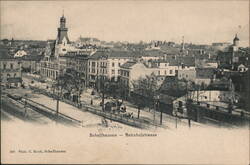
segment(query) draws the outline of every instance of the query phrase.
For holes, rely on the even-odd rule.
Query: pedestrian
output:
[[[91,105],[93,105],[93,100],[91,98]]]

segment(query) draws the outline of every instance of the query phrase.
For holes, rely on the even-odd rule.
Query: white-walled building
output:
[[[26,56],[27,54],[27,52],[23,50],[18,50],[14,55],[15,58],[20,57]]]
[[[145,78],[147,76],[145,75],[150,75],[152,74],[152,70],[148,69],[146,65],[144,63],[140,62],[133,61],[129,61],[127,62],[121,66],[120,73],[120,83],[124,85],[124,87],[129,87],[129,90],[132,91],[133,89],[133,83],[141,78]]]

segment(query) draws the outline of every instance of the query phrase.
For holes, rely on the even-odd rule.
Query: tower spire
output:
[[[62,15],[64,18],[64,8],[63,11],[63,15]]]

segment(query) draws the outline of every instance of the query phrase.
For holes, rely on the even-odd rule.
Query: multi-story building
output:
[[[218,62],[220,68],[228,69],[237,71],[239,66],[242,64],[245,66],[247,66],[249,61],[250,53],[249,55],[249,50],[245,49],[240,47],[240,41],[237,35],[237,33],[235,37],[233,40],[233,44],[229,47],[227,51],[219,51],[218,56],[217,58]]]
[[[0,72],[1,76],[0,77],[1,85],[8,87],[12,87],[13,86],[18,87],[21,85],[22,81],[21,66],[21,62],[8,55],[8,50],[4,48],[1,47],[0,50]]]
[[[73,69],[79,73],[80,73],[81,77],[84,81],[84,84],[87,85],[88,79],[88,55],[83,53],[84,52],[69,52],[63,56],[62,55],[59,59],[59,68],[61,72],[63,72],[67,69]]]
[[[43,57],[44,56],[38,55],[32,55],[28,56],[25,56],[20,59],[22,64],[22,70],[25,71],[32,73],[36,73],[36,74],[40,73],[40,62]]]
[[[64,56],[66,53],[72,49],[68,36],[67,31],[68,33],[68,28],[66,28],[66,19],[63,14],[63,16],[60,19],[60,26],[58,29],[58,33],[57,38],[56,40],[48,41],[47,47],[46,48],[44,57],[41,62],[41,76],[44,77],[52,79],[56,79],[60,72],[61,74],[62,70],[61,72],[59,65],[60,57]]]
[[[177,76],[178,72],[178,71],[185,70],[194,70],[195,68],[195,60],[194,58],[186,57],[169,57],[171,58],[167,58],[158,60],[154,60],[150,61],[147,63],[149,68],[155,75],[163,78],[167,76]]]
[[[193,70],[179,70],[178,73],[178,79],[185,79],[185,80],[194,82],[196,84],[203,85],[201,84],[208,86],[215,78],[215,69],[213,68],[197,68]]]
[[[141,78],[145,78],[146,75],[150,75],[152,74],[152,70],[147,67],[144,63],[135,61],[129,61],[120,66],[120,82],[123,86],[128,88],[130,90],[128,91],[133,91],[133,85],[135,82],[136,81]]]
[[[95,86],[96,82],[99,79],[97,78],[103,76],[114,82],[118,80],[119,74],[119,70],[121,66],[122,65],[128,61],[134,58],[134,54],[133,52],[125,51],[98,51],[89,57],[88,66],[88,73],[89,85],[91,86]]]

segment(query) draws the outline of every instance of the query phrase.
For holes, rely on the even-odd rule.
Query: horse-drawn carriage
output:
[[[104,104],[104,110],[108,112],[115,113],[125,113],[126,111],[126,106],[122,104],[123,103],[118,100],[113,100],[115,101],[109,101]],[[102,102],[100,104],[102,107]]]

